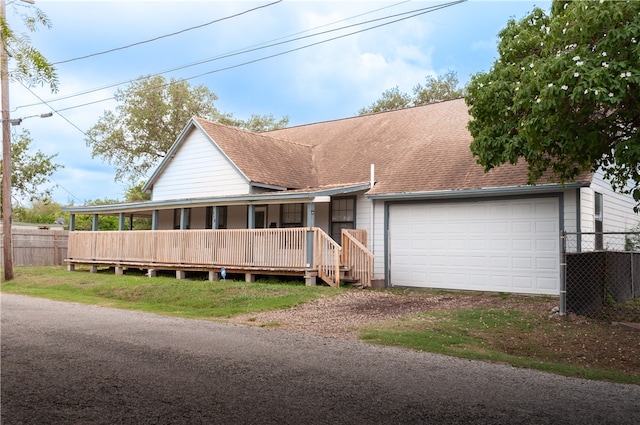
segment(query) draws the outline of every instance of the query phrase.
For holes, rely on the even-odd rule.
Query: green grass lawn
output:
[[[78,268],[73,272],[69,272],[63,267],[24,267],[15,269],[15,279],[1,284],[1,292],[29,295],[57,300],[85,303],[117,308],[138,310],[168,315],[198,319],[226,318],[240,314],[292,307],[321,297],[341,294],[344,289],[319,286],[307,287],[299,281],[289,283],[269,281],[251,283],[229,280],[212,282],[200,279],[178,280],[173,277],[158,277],[150,278],[140,273],[134,273],[117,276],[111,271],[89,274],[88,269]]]

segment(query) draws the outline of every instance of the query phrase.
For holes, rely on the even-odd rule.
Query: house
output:
[[[558,295],[560,288],[560,231],[626,231],[638,222],[631,197],[613,192],[601,173],[585,173],[565,186],[547,179],[534,186],[527,184],[527,164],[505,165],[485,173],[468,149],[472,139],[467,127],[470,116],[463,98],[405,109],[300,126],[257,134],[193,117],[143,188],[151,193],[151,201],[108,205],[67,207],[73,218],[77,214],[119,214],[122,223],[120,232],[71,232],[68,264],[113,265],[176,270],[179,278],[190,269],[209,270],[214,279],[222,269],[244,272],[250,280],[254,274],[304,273],[311,284],[316,275],[328,282],[339,283],[340,268],[357,270],[366,285],[397,287],[422,287]],[[124,230],[125,215],[152,216],[153,230],[147,232],[134,255],[131,245],[137,231]],[[297,259],[283,264],[293,248],[300,248]],[[345,250],[361,258],[344,265]],[[229,247],[245,256],[240,260],[231,260]],[[196,233],[200,239],[160,240],[156,238],[195,238]],[[210,256],[196,260],[195,253]]]

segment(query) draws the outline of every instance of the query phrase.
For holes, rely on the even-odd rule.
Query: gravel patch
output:
[[[410,295],[397,294],[386,291],[364,290],[352,290],[337,296],[323,298],[288,309],[242,315],[229,319],[229,323],[263,327],[267,328],[272,327],[282,330],[305,333],[333,338],[348,339],[357,339],[357,329],[363,326],[372,325],[385,321],[432,310],[445,310],[484,306],[501,306],[522,304],[524,300],[517,297],[507,299],[493,298],[486,295],[430,295],[413,290]],[[551,309],[558,301],[552,300],[547,308]]]

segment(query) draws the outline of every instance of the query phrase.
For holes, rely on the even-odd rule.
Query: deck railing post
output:
[[[314,231],[312,228],[308,228],[306,235],[306,268],[310,268],[314,266]]]

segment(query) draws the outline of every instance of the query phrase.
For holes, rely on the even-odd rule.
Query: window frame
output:
[[[330,220],[330,235],[335,241],[341,243],[341,239],[342,229],[356,229],[357,205],[357,196],[347,196],[345,197],[340,197],[332,198],[330,206],[329,216]],[[335,206],[341,201],[351,201],[351,208],[347,207],[345,211],[351,211],[351,220],[334,220],[334,213],[336,210]]]

